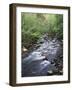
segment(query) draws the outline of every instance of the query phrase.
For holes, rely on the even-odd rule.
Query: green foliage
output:
[[[33,44],[36,44],[37,40],[43,35],[46,33],[51,37],[57,37],[59,39],[63,39],[63,15],[53,14],[48,14],[34,13],[23,13],[22,11],[21,16],[21,23],[22,37],[22,48],[24,46],[29,49],[31,47],[32,47]]]

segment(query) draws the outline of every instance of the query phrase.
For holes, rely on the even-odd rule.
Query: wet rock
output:
[[[35,46],[36,49],[40,47],[40,44],[39,44]]]
[[[55,64],[55,62],[53,61],[51,61],[51,64]]]
[[[55,39],[51,41],[54,43],[57,41]]]
[[[43,60],[47,60],[48,62],[48,58],[45,57]]]
[[[63,58],[63,55],[60,55],[60,58]]]
[[[42,41],[40,41],[40,44],[45,43]]]
[[[63,75],[63,71],[61,69],[59,72],[60,75]]]
[[[53,71],[54,75],[55,75],[59,74],[58,69],[56,69]]]
[[[53,75],[53,71],[51,70],[49,71],[47,71],[47,75]]]

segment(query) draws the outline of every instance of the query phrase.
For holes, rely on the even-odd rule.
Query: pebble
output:
[[[53,75],[53,71],[51,70],[49,71],[47,71],[48,76],[49,75]]]

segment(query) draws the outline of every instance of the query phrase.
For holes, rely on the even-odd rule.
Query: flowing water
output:
[[[32,51],[28,56],[22,59],[22,77],[26,76],[24,77],[29,76],[47,76],[49,71],[49,73],[53,73],[54,70],[56,70],[55,63],[52,63],[56,57],[59,49],[60,48],[60,44],[58,40],[57,41],[55,37],[53,40],[47,40],[49,39],[45,40],[44,38],[41,38],[38,42],[39,46],[36,50]]]

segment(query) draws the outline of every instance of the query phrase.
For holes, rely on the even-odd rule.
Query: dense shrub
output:
[[[46,34],[47,33],[49,37],[55,37],[60,40],[64,39],[63,38],[63,15],[53,14],[47,14],[35,13],[37,14],[33,13],[23,13],[22,11],[21,16],[21,24],[22,38],[22,48],[23,46],[26,47],[28,50],[31,46],[32,48],[32,45],[36,43],[39,38],[43,36],[42,35]]]

